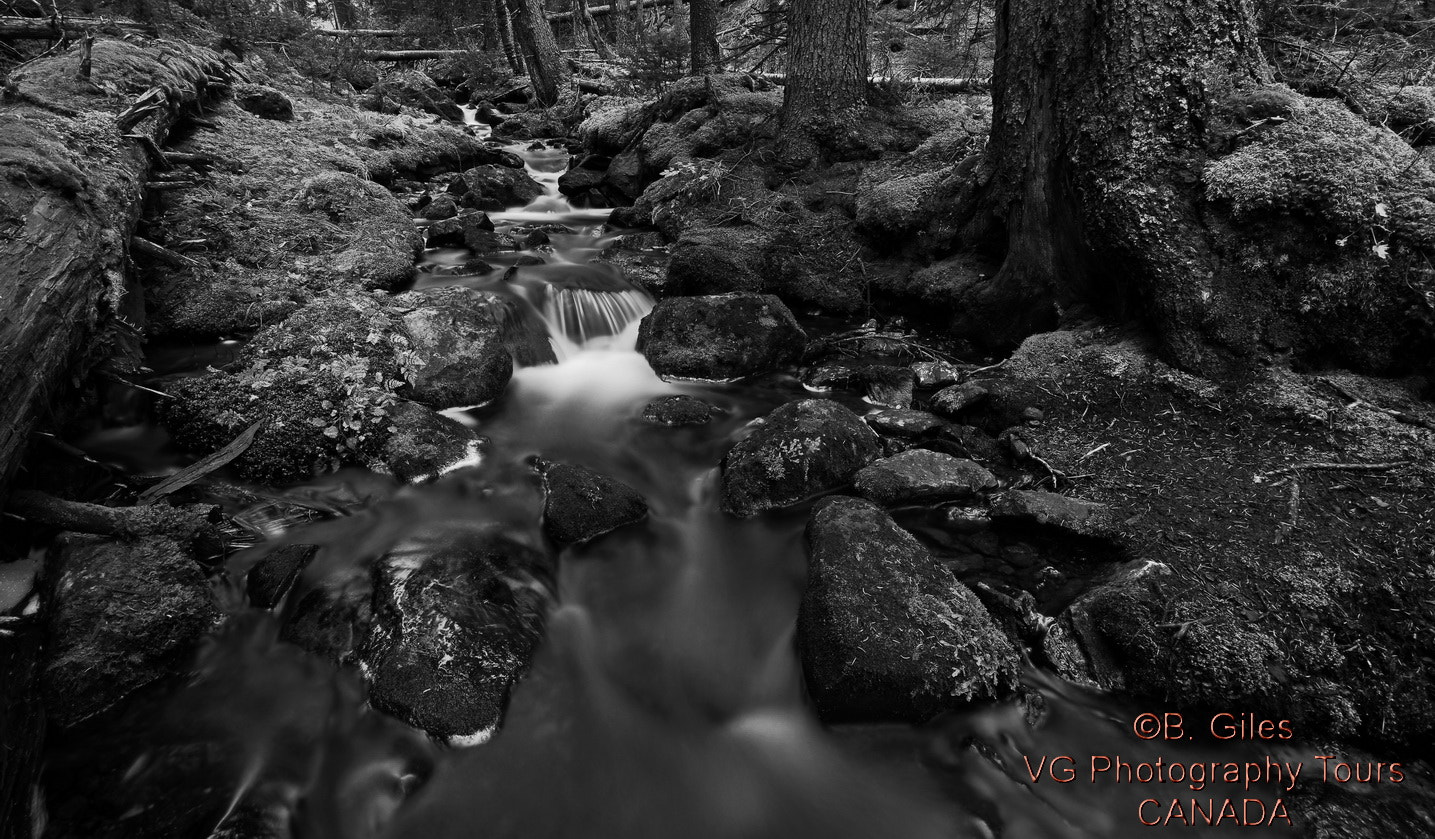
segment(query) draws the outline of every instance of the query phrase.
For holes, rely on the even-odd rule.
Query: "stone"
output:
[[[451,195],[444,194],[436,197],[423,207],[419,214],[422,218],[432,221],[455,218],[459,213],[459,209],[457,203]]]
[[[473,460],[486,448],[487,440],[472,429],[457,421],[413,402],[401,400],[388,410],[395,431],[387,439],[378,458],[384,470],[405,483],[414,483],[435,478],[459,463]]]
[[[369,684],[369,700],[374,707],[438,738],[469,736],[494,729],[502,717],[510,688],[527,672],[552,599],[553,569],[547,556],[488,527],[453,525],[434,533],[422,533],[398,547],[378,564],[374,589],[375,618],[360,655]]]
[[[659,375],[712,380],[735,379],[767,372],[797,360],[805,347],[806,335],[785,305],[773,295],[728,294],[714,296],[669,298],[660,302],[640,323],[637,348]]]
[[[251,605],[266,609],[272,608],[278,604],[318,551],[317,547],[310,545],[285,545],[273,551],[250,570],[246,578],[246,591]]]
[[[992,524],[991,518],[986,510],[980,507],[958,506],[944,508],[940,512],[940,522],[942,527],[951,532],[961,534],[973,534],[988,530]]]
[[[419,71],[406,71],[385,77],[369,88],[365,96],[360,99],[360,106],[365,109],[386,113],[396,113],[399,107],[407,107],[436,115],[455,123],[463,123],[464,117],[462,109],[449,98],[430,77]]]
[[[642,495],[628,485],[581,466],[563,463],[546,463],[542,469],[545,498],[543,513],[543,529],[554,541],[563,544],[584,542],[625,526],[641,522],[648,515],[648,506]]]
[[[1016,687],[1020,664],[1018,652],[970,590],[880,508],[865,500],[837,497],[820,502],[807,528],[808,580],[798,617],[797,644],[809,693],[823,721],[897,721],[921,723],[942,712],[1005,695]]]
[[[498,314],[507,302],[493,295],[455,286],[401,295],[402,301],[416,306],[401,319],[420,363],[408,376],[411,399],[440,409],[486,404],[502,394],[512,374],[514,361],[505,344]]]
[[[803,377],[803,382],[809,389],[824,391],[834,388],[854,389],[860,391],[867,402],[891,408],[911,408],[916,376],[906,367],[885,365],[829,363],[809,370]]]
[[[968,382],[951,386],[939,391],[930,398],[931,406],[937,412],[948,417],[955,418],[964,412],[979,404],[989,396],[989,390],[973,382]]]
[[[972,369],[971,365],[960,364],[939,360],[914,362],[909,366],[917,380],[917,385],[922,388],[940,388],[949,386],[959,382],[967,371]]]
[[[973,461],[922,449],[913,449],[875,462],[858,472],[855,478],[855,488],[860,495],[879,504],[894,505],[968,499],[997,485],[997,480],[991,473]]]
[[[600,188],[605,181],[605,172],[586,168],[578,167],[569,170],[558,179],[558,189],[563,195],[573,197],[582,195],[594,189]]]
[[[711,420],[713,408],[710,404],[694,397],[683,395],[676,395],[657,398],[646,405],[643,412],[644,421],[654,424],[672,426],[687,426],[707,424]]]
[[[449,191],[460,196],[459,202],[462,206],[487,211],[500,211],[526,205],[544,194],[544,188],[523,170],[495,164],[487,164],[470,168],[450,184]]]
[[[1119,526],[1110,508],[1103,504],[1070,498],[1060,494],[1041,490],[1012,490],[997,498],[992,505],[991,516],[996,523],[1011,526],[1044,528],[1083,538],[1108,540],[1119,537]]]
[[[265,119],[280,121],[292,120],[294,116],[294,106],[289,97],[274,88],[258,84],[242,83],[234,87],[233,96],[236,105],[248,112]]]
[[[464,223],[458,218],[446,218],[429,224],[424,229],[426,248],[458,248],[465,247]]]
[[[45,613],[48,617],[48,660],[40,681],[49,719],[61,728],[71,727],[114,706],[136,690],[181,671],[198,642],[221,618],[208,584],[197,562],[183,546],[166,537],[154,537],[125,541],[96,536],[67,533],[58,537],[46,559]]]
[[[936,431],[947,424],[944,420],[928,412],[913,409],[899,408],[889,408],[865,415],[864,420],[880,434],[903,439],[917,439]]]
[[[785,507],[848,485],[855,473],[880,455],[880,438],[850,410],[830,400],[811,399],[790,402],[776,409],[760,421],[748,436],[733,447],[722,462],[723,511],[743,518],[771,509]]]

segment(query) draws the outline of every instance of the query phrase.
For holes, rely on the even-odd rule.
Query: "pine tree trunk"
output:
[[[972,283],[959,305],[969,313],[958,328],[990,344],[1007,345],[1056,324],[1060,313],[1083,300],[1118,315],[1147,314],[1157,321],[1173,355],[1189,366],[1203,367],[1204,342],[1195,336],[1205,325],[1190,322],[1217,266],[1199,213],[1204,124],[1213,90],[1270,77],[1258,48],[1248,6],[1241,0],[1125,0],[1113,6],[1105,0],[1054,3],[1049,0],[1001,0],[997,9],[992,131],[985,156],[958,215],[969,219],[963,235],[966,245],[1006,251],[1001,269],[991,279]]]
[[[546,107],[558,103],[563,80],[566,76],[565,64],[547,17],[542,0],[508,0],[511,9],[515,39],[524,53],[536,99],[539,104]]]
[[[512,71],[516,74],[523,75],[526,71],[521,54],[516,48],[512,23],[512,17],[508,4],[503,0],[488,0],[496,16],[500,40],[505,57]]]
[[[691,0],[690,13],[691,75],[698,75],[723,72],[722,59],[718,36],[720,12],[718,0]]]
[[[870,7],[865,0],[792,0],[789,13],[788,71],[781,128],[786,142],[799,141],[806,135],[820,134],[825,126],[842,117],[841,113],[864,104],[871,66],[866,43]]]

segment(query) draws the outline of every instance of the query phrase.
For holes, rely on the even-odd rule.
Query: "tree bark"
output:
[[[500,40],[505,58],[511,70],[516,74],[522,75],[527,72],[522,57],[515,44],[511,13],[506,0],[488,0],[495,12],[497,19]]]
[[[145,24],[115,21],[98,18],[67,17],[57,20],[46,18],[0,17],[0,39],[49,39],[82,34],[87,31],[105,31],[132,32],[137,34],[154,35],[156,31],[154,26]]]
[[[689,13],[691,54],[690,75],[700,75],[722,72],[723,67],[721,50],[718,40],[718,33],[720,10],[718,0],[691,0]]]
[[[593,48],[600,58],[607,60],[614,58],[614,54],[599,32],[596,22],[587,5],[587,0],[572,0],[572,15],[575,22],[575,43],[577,29],[581,27]]]
[[[515,39],[525,56],[536,100],[541,106],[550,106],[558,102],[563,80],[566,76],[566,66],[544,10],[542,0],[507,0],[511,8]]]
[[[870,13],[867,0],[792,0],[789,12],[788,68],[782,119],[782,132],[787,143],[819,132],[842,112],[864,104],[870,68],[866,39]]]
[[[1192,317],[1216,267],[1199,213],[1205,118],[1213,92],[1236,81],[1269,81],[1270,73],[1258,48],[1248,6],[1241,0],[1080,0],[1063,4],[1044,0],[1001,0],[997,8],[992,134],[971,186],[958,200],[957,218],[966,221],[961,239],[965,246],[1005,252],[1002,268],[988,280],[973,280],[956,305],[967,314],[955,327],[989,344],[1010,346],[1027,335],[1055,326],[1061,313],[1079,303],[1091,303],[1120,316],[1146,311],[1173,325]],[[1188,325],[1168,331],[1174,354],[1198,368],[1202,351]]]
[[[9,103],[0,112],[0,136],[6,137],[5,162],[0,171],[0,319],[0,469],[1,501],[33,430],[48,418],[71,384],[103,356],[97,336],[116,323],[130,289],[127,275],[128,249],[153,161],[142,142],[123,137],[116,130],[90,147],[69,148],[60,138],[97,136],[96,119],[113,119],[117,104],[101,89],[72,82],[81,57],[75,49],[27,65],[11,73]],[[97,84],[113,84],[119,89],[150,89],[144,98],[155,100],[153,108],[130,131],[160,145],[178,116],[205,96],[211,80],[228,78],[228,65],[214,52],[163,42],[145,48],[123,41],[96,40],[92,54],[92,76]]]

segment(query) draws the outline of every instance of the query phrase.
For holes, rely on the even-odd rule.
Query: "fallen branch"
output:
[[[472,51],[460,49],[414,49],[412,50],[364,50],[361,54],[366,60],[377,61],[398,62],[437,59],[467,55]]]
[[[197,261],[138,236],[132,236],[131,241],[131,249],[135,252],[177,268],[196,268],[201,267]]]
[[[900,87],[947,93],[969,93],[986,92],[991,89],[991,78],[944,77],[916,77],[904,79],[896,79],[878,76],[870,76],[869,84],[879,85],[894,84]],[[785,85],[787,78],[786,73],[757,73],[758,77],[779,85]]]
[[[78,36],[90,31],[113,31],[149,35],[156,35],[156,29],[151,25],[100,18],[77,17],[49,18],[6,17],[0,17],[0,40],[45,40],[69,36]]]
[[[227,464],[245,452],[250,446],[263,423],[256,422],[223,448],[198,461],[141,493],[137,500],[139,505],[150,505],[165,496],[189,485]]]
[[[5,511],[37,525],[66,531],[131,539],[159,535],[176,537],[186,540],[210,533],[220,519],[219,508],[209,505],[194,505],[183,507],[155,506],[129,507],[113,507],[61,499],[39,491],[23,490],[11,494]]]

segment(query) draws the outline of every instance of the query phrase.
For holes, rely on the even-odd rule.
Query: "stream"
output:
[[[124,818],[187,796],[196,748],[227,782],[224,807],[207,815],[220,836],[282,835],[241,829],[255,820],[287,820],[296,837],[487,837],[612,837],[1116,837],[1142,833],[1140,801],[1159,798],[1161,816],[1171,798],[1274,798],[1267,790],[1092,782],[1084,775],[1090,755],[1118,755],[1131,762],[1265,759],[1272,747],[1198,746],[1137,741],[1129,726],[1140,709],[1028,668],[1024,698],[942,718],[921,729],[898,725],[820,726],[806,704],[793,633],[804,584],[806,507],[742,520],[718,511],[718,463],[750,421],[807,392],[791,371],[736,383],[663,381],[634,348],[638,323],[653,302],[608,265],[587,263],[615,238],[602,230],[608,210],[574,209],[556,191],[568,152],[511,145],[548,193],[525,207],[490,215],[500,234],[544,226],[550,245],[494,258],[487,274],[461,274],[465,250],[427,251],[415,286],[457,284],[521,297],[548,329],[559,363],[517,369],[503,397],[486,406],[446,412],[490,440],[482,456],[421,487],[348,470],[294,491],[342,517],[310,523],[275,518],[269,531],[281,541],[322,546],[299,587],[321,586],[366,568],[402,540],[455,520],[493,523],[517,541],[548,551],[538,527],[543,496],[531,466],[535,457],[581,464],[638,489],[651,506],[647,521],[559,553],[554,607],[531,671],[512,693],[502,729],[440,743],[366,707],[360,675],[319,661],[279,641],[277,614],[246,606],[237,585],[220,593],[233,611],[224,629],[204,648],[197,678],[153,697],[145,742],[62,741],[51,746],[48,771],[52,780],[101,749],[119,750],[136,805]],[[687,393],[718,408],[707,425],[671,429],[642,421],[647,401]],[[86,441],[92,456],[140,446],[152,466],[168,457],[151,430]],[[163,373],[222,362],[232,344],[149,359]],[[1026,766],[1062,754],[1075,758],[1076,782],[1030,781]],[[229,561],[234,580],[269,549],[261,544]],[[262,518],[264,504],[228,512]],[[873,407],[842,397],[860,415]]]

